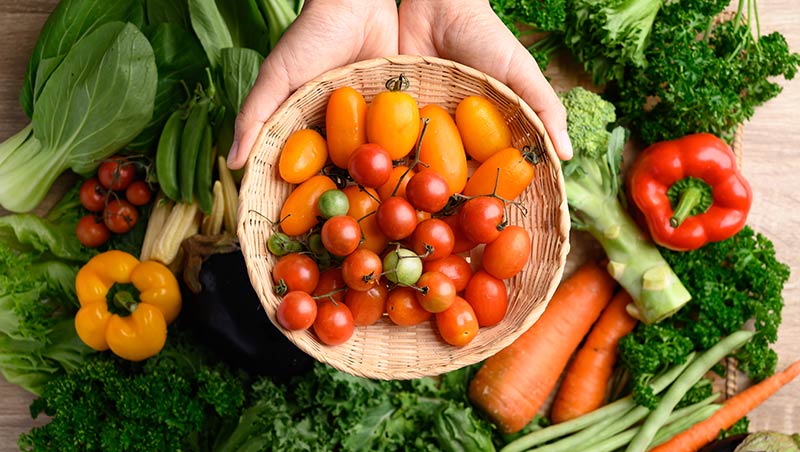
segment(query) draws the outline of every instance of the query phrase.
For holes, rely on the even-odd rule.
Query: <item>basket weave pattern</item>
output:
[[[345,344],[332,347],[321,344],[311,331],[283,332],[305,352],[319,360],[351,374],[380,379],[405,379],[439,374],[483,360],[509,344],[539,318],[561,278],[569,248],[569,219],[563,180],[556,155],[540,121],[533,111],[506,86],[478,71],[450,61],[427,57],[400,56],[365,61],[331,71],[301,87],[285,102],[263,127],[249,160],[241,188],[238,233],[252,283],[271,321],[277,325],[275,314],[280,298],[273,293],[270,272],[277,259],[269,253],[266,244],[273,228],[265,218],[277,219],[283,202],[293,187],[277,175],[277,162],[282,146],[289,135],[300,128],[323,127],[327,101],[333,90],[347,85],[360,92],[368,102],[378,93],[385,90],[385,81],[403,74],[411,81],[408,91],[420,105],[437,104],[453,113],[459,101],[469,95],[482,95],[492,100],[511,126],[514,147],[532,146],[542,150],[542,159],[535,167],[534,182],[518,199],[528,209],[524,217],[518,209],[510,209],[510,222],[528,228],[532,238],[531,256],[524,270],[506,283],[509,290],[509,310],[503,321],[494,327],[482,329],[471,343],[461,348],[448,345],[439,337],[432,321],[410,328],[393,325],[386,317],[370,327],[357,327],[353,337]]]

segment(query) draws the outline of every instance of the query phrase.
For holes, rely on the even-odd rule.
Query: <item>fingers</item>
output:
[[[317,0],[306,4],[303,11],[266,58],[254,86],[244,102],[236,120],[233,144],[228,155],[228,166],[232,169],[243,168],[265,123],[286,99],[301,85],[327,71],[362,59],[397,54],[397,16],[395,3],[389,0],[379,5],[375,3],[366,9],[360,0],[354,2]],[[337,18],[336,22],[331,23],[331,17]]]
[[[536,113],[542,121],[560,159],[567,160],[571,158],[573,154],[572,146],[567,132],[566,111],[553,89],[542,73],[535,61],[523,46],[519,44],[513,54],[503,81],[527,103]]]
[[[436,55],[468,65],[493,77],[510,87],[517,94],[537,113],[553,143],[557,154],[562,159],[570,159],[573,153],[566,127],[566,113],[563,106],[531,55],[495,14],[487,2],[481,0],[465,1],[458,9],[447,6],[447,2],[428,0],[414,0],[400,3],[400,50],[404,53],[410,52],[427,55]],[[425,22],[429,28],[427,32],[417,33],[418,25]]]

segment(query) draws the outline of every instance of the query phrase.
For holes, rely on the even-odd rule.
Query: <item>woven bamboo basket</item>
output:
[[[370,327],[358,327],[349,341],[336,347],[320,344],[312,331],[291,332],[281,329],[292,342],[311,356],[336,368],[355,375],[380,379],[406,379],[440,374],[483,360],[509,344],[532,325],[541,315],[561,278],[569,248],[569,219],[562,175],[555,152],[542,124],[531,108],[507,87],[483,73],[455,62],[429,57],[399,56],[364,61],[328,72],[298,89],[277,111],[263,127],[249,160],[241,187],[238,232],[251,281],[271,321],[277,325],[276,312],[280,299],[273,291],[270,272],[277,259],[267,250],[267,241],[271,233],[271,224],[265,218],[277,219],[281,206],[293,187],[281,180],[277,173],[277,164],[280,151],[288,136],[297,129],[308,127],[323,128],[326,105],[331,92],[342,86],[350,86],[362,93],[368,102],[378,93],[385,90],[385,81],[403,74],[411,82],[408,91],[420,105],[437,104],[453,113],[459,101],[469,95],[482,95],[493,101],[511,126],[514,147],[538,147],[542,157],[536,166],[534,181],[519,199],[527,208],[527,216],[512,208],[510,222],[528,228],[532,238],[531,254],[527,265],[520,274],[507,282],[509,293],[509,308],[504,320],[496,326],[482,329],[471,343],[463,347],[450,346],[440,338],[432,321],[410,328],[393,325],[386,317]]]

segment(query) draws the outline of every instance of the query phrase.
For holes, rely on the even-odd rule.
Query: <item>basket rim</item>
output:
[[[387,65],[415,65],[419,64],[439,66],[456,69],[470,77],[484,81],[518,108],[523,116],[533,127],[542,139],[542,144],[548,160],[558,167],[554,173],[557,192],[561,202],[557,205],[559,222],[552,226],[560,247],[554,258],[556,267],[553,271],[553,276],[546,286],[544,300],[526,315],[523,321],[518,322],[510,333],[494,341],[488,352],[484,351],[478,359],[468,360],[462,359],[451,361],[448,365],[433,369],[408,368],[394,370],[388,378],[385,370],[372,369],[328,358],[324,347],[318,352],[307,349],[295,333],[286,331],[278,325],[276,315],[265,305],[265,310],[271,322],[292,342],[315,359],[347,373],[367,378],[390,379],[407,379],[442,374],[485,359],[509,345],[532,326],[541,316],[562,279],[570,247],[569,237],[570,223],[564,179],[551,139],[539,117],[528,104],[506,85],[485,73],[466,65],[450,60],[428,56],[399,55],[365,60],[336,68],[323,73],[302,85],[289,96],[263,125],[249,154],[240,191],[237,233],[251,283],[260,276],[255,274],[255,266],[250,265],[251,244],[245,239],[248,218],[247,213],[248,203],[244,195],[256,176],[251,174],[254,161],[257,157],[257,149],[265,140],[270,131],[293,106],[295,102],[311,93],[319,84],[328,80],[341,78],[354,70],[361,70]],[[261,303],[265,304],[264,298],[258,293]]]

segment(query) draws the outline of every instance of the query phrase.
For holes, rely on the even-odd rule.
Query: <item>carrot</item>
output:
[[[722,407],[709,418],[695,425],[653,449],[649,452],[696,451],[716,438],[721,430],[729,428],[750,411],[763,402],[782,387],[800,375],[800,359],[782,371],[771,376],[728,399]]]
[[[595,263],[586,263],[558,287],[543,314],[534,325],[520,336],[510,345],[486,360],[470,383],[468,394],[471,401],[488,415],[504,433],[512,433],[520,430],[532,420],[556,384],[570,357],[611,299],[616,283],[606,270]]]
[[[558,391],[550,413],[551,420],[555,423],[560,423],[577,417],[597,409],[604,403],[608,384],[611,378],[617,355],[617,346],[621,338],[632,331],[638,321],[627,313],[626,306],[633,301],[626,291],[620,290],[605,309],[589,334],[567,370]]]

